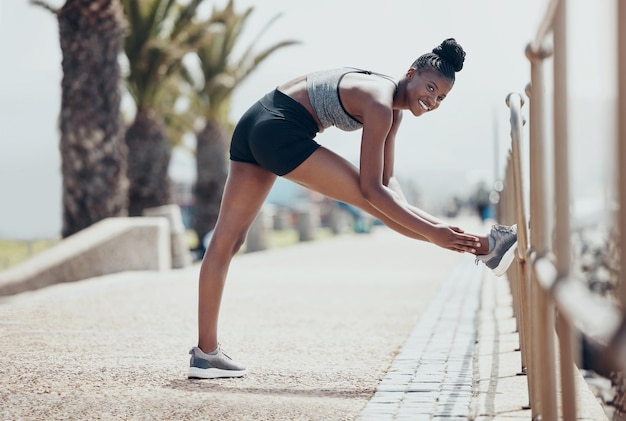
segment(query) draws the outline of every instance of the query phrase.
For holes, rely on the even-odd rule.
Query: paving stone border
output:
[[[466,420],[470,416],[473,384],[473,366],[482,281],[485,274],[485,267],[474,265],[473,258],[463,259],[444,283],[405,343],[361,415],[361,421],[404,420]]]

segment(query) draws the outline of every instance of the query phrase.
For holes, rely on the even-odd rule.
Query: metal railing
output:
[[[583,334],[602,345],[601,354],[612,370],[623,372],[626,367],[626,319],[622,310],[626,307],[626,271],[620,273],[620,306],[590,293],[581,282],[573,279],[571,249],[568,131],[567,52],[567,37],[566,0],[553,0],[548,5],[547,11],[534,40],[527,47],[526,54],[531,66],[531,81],[525,90],[529,100],[529,143],[525,145],[523,131],[525,123],[522,113],[524,102],[522,95],[517,93],[510,94],[506,101],[510,111],[511,137],[512,145],[506,169],[504,186],[499,207],[499,219],[504,223],[516,223],[518,228],[518,253],[516,262],[508,271],[520,340],[522,370],[528,377],[528,389],[532,418],[547,421],[561,419],[568,421],[577,419],[575,368],[581,360],[579,335]],[[618,118],[617,150],[618,188],[620,210],[617,222],[619,233],[626,233],[626,165],[618,165],[626,161],[626,118]],[[626,116],[626,24],[618,25],[618,116]],[[546,148],[547,101],[545,91],[545,75],[546,59],[552,57],[553,106],[552,135],[553,145],[551,163]],[[617,22],[626,22],[626,1],[617,1]],[[524,190],[525,174],[529,174],[528,198]],[[621,247],[620,262],[626,262],[626,247]],[[545,41],[551,34],[553,48],[545,47]],[[549,190],[545,180],[552,180],[553,188]],[[526,151],[528,155],[528,167],[523,166]],[[529,211],[525,206],[528,199]]]

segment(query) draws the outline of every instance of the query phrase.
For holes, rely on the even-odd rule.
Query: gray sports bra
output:
[[[307,75],[307,91],[312,108],[318,117],[324,129],[334,125],[338,128],[345,131],[353,131],[362,128],[363,124],[348,113],[343,106],[339,94],[339,84],[344,75],[351,73],[355,73],[374,74],[388,79],[397,86],[396,82],[391,77],[365,70],[354,68],[345,67],[335,69],[316,72]]]

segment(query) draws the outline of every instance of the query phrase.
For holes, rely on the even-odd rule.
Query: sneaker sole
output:
[[[213,368],[204,369],[195,367],[190,367],[188,373],[188,378],[190,379],[194,378],[199,379],[230,378],[231,377],[241,377],[247,374],[247,370],[228,370]]]
[[[497,267],[492,270],[495,276],[499,277],[505,274],[514,259],[517,248],[517,240],[509,248],[502,257]]]

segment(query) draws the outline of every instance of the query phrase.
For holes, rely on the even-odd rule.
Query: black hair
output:
[[[453,81],[455,80],[455,73],[462,70],[466,54],[462,47],[458,44],[454,38],[449,38],[433,49],[431,53],[426,53],[421,56],[413,63],[411,67],[418,69],[430,67],[437,70],[445,77]]]

